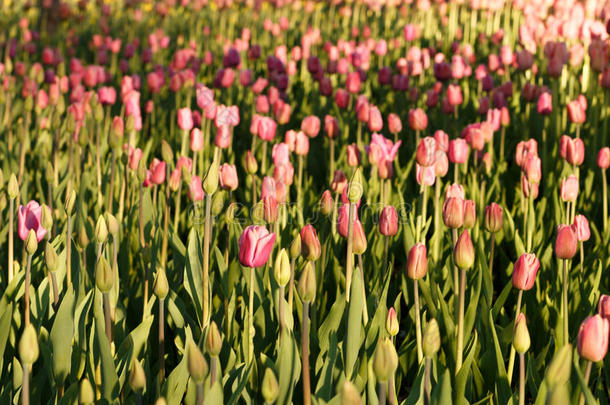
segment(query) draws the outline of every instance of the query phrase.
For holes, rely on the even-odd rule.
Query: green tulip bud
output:
[[[262,383],[261,391],[266,403],[269,404],[274,403],[277,398],[279,394],[279,385],[276,377],[271,369],[267,368],[265,371]]]
[[[146,377],[145,372],[139,360],[138,359],[134,359],[130,368],[129,380],[129,384],[132,390],[136,392],[143,391],[146,387]]]
[[[558,385],[553,387],[547,394],[545,405],[570,405],[571,401],[570,400],[570,393],[567,384]]]
[[[252,208],[252,220],[254,224],[259,224],[263,222],[264,222],[264,204],[262,201],[258,201]]]
[[[76,194],[74,190],[69,190],[71,191],[67,194],[66,199],[64,204],[64,208],[67,214],[67,215],[71,215],[73,211],[76,199]]]
[[[243,163],[247,173],[251,175],[256,173],[258,169],[258,165],[256,159],[253,154],[249,151],[248,150],[246,154],[244,157],[244,161]]]
[[[184,182],[189,186],[192,180],[192,173],[185,164],[181,168],[181,175]]]
[[[109,233],[115,238],[119,231],[119,223],[115,216],[114,215],[110,213],[106,213],[105,215],[105,219]]]
[[[58,264],[58,256],[55,250],[51,244],[50,243],[46,243],[45,248],[45,261],[47,268],[49,272],[55,272],[57,268]]]
[[[38,358],[39,354],[38,335],[33,325],[31,323],[26,325],[23,332],[18,346],[19,356],[23,365],[26,366],[32,365]]]
[[[398,357],[394,346],[388,338],[379,341],[376,348],[373,365],[374,371],[379,381],[385,382],[389,380],[395,371],[398,365]]]
[[[25,110],[29,112],[33,110],[34,106],[33,96],[28,95],[25,100],[24,107]]]
[[[135,129],[135,119],[133,115],[129,115],[126,120],[125,125],[125,130],[129,133],[133,132]]]
[[[35,231],[31,228],[26,239],[25,243],[26,251],[29,255],[33,255],[36,251],[38,247],[38,243]]]
[[[114,275],[112,270],[106,259],[102,256],[101,256],[96,266],[96,270],[95,277],[96,285],[102,293],[106,293],[110,291],[113,286],[114,282]]]
[[[164,300],[167,296],[169,292],[169,286],[165,270],[161,268],[157,271],[157,275],[154,282],[154,293],[160,300]]]
[[[214,193],[212,197],[212,203],[211,212],[214,217],[215,217],[221,214],[224,208],[224,200],[225,194],[221,192],[217,193]]]
[[[288,255],[285,249],[281,249],[278,255],[277,255],[274,267],[274,275],[277,282],[280,286],[286,286],[290,279],[291,270],[290,269],[290,263]]]
[[[300,256],[301,252],[301,241],[300,234],[297,234],[293,240],[290,247],[290,258],[292,259],[296,259]]]
[[[103,108],[101,104],[100,105],[98,102],[93,111],[94,113],[94,118],[96,122],[101,122],[104,118],[104,112]],[[93,100],[93,97],[90,99]]]
[[[423,351],[425,356],[429,358],[433,357],[440,349],[441,340],[439,328],[437,321],[433,317],[428,323],[425,328],[422,341],[423,345]]]
[[[399,323],[397,317],[396,311],[392,306],[388,311],[388,313],[386,319],[386,325],[385,325],[387,333],[392,337],[397,335],[399,330]]]
[[[341,405],[362,405],[362,399],[357,389],[354,384],[347,380],[345,380],[341,389]]]
[[[106,222],[103,216],[101,215],[100,215],[96,223],[95,232],[95,238],[97,243],[100,244],[104,243],[106,241],[108,234],[108,230]]]
[[[90,240],[87,233],[86,227],[82,223],[79,228],[77,242],[79,248],[81,249],[85,249],[89,243],[91,241]]]
[[[527,328],[525,316],[523,313],[520,313],[517,319],[514,331],[513,346],[519,354],[524,354],[529,349],[531,342],[529,333]]]
[[[42,205],[41,225],[47,230],[48,230],[52,229],[53,225],[53,215],[51,209],[45,204]]]
[[[364,186],[364,180],[362,174],[361,168],[358,168],[352,177],[349,183],[347,195],[350,203],[357,203],[361,198],[363,194]]]
[[[466,228],[459,237],[455,245],[453,253],[454,263],[461,269],[468,269],[472,267],[474,263],[475,257],[474,247],[468,231]]]
[[[45,175],[45,180],[46,180],[48,184],[52,184],[54,180],[54,168],[52,162],[48,161],[47,164]]]
[[[222,348],[222,339],[217,325],[213,320],[209,326],[205,344],[207,352],[214,357],[218,357]]]
[[[173,161],[174,160],[173,153],[171,146],[164,140],[162,140],[161,145],[162,157],[164,161],[168,163]]]
[[[12,173],[9,179],[7,190],[10,199],[14,199],[18,196],[19,192],[19,183],[18,185],[17,179],[14,173]]]
[[[214,194],[218,187],[219,179],[219,167],[218,160],[214,159],[207,172],[203,181],[203,188],[206,194]]]
[[[235,215],[238,209],[238,205],[234,202],[232,202],[227,209],[225,215],[225,219],[227,223],[227,224],[231,224],[234,221]]]
[[[137,176],[140,183],[144,182],[146,180],[147,170],[145,161],[142,158],[139,162],[137,172]]]
[[[298,291],[302,301],[308,303],[312,302],[315,298],[316,292],[316,281],[314,264],[310,261],[308,261],[301,275],[298,286]]]
[[[88,405],[94,403],[95,399],[94,391],[92,386],[89,380],[86,378],[81,381],[79,389],[79,404]]]
[[[553,358],[547,369],[545,378],[549,387],[560,386],[565,384],[569,381],[571,372],[573,351],[571,344],[567,344],[560,348]]]
[[[203,383],[208,373],[208,366],[207,362],[204,357],[197,345],[192,341],[188,343],[187,356],[187,360],[188,370],[191,377],[197,384]]]

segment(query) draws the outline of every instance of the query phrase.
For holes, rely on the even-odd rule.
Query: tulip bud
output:
[[[425,246],[421,243],[417,243],[409,250],[407,262],[407,273],[408,277],[414,280],[420,279],[424,277],[427,271],[427,250]]]
[[[169,292],[169,286],[165,270],[161,268],[157,272],[157,274],[154,283],[153,290],[158,299],[163,300],[166,298]]]
[[[86,405],[93,404],[95,400],[95,396],[92,385],[89,380],[86,378],[81,381],[79,389],[78,398],[79,404]]]
[[[516,324],[514,330],[513,342],[513,346],[519,354],[524,354],[529,349],[531,342],[530,337],[526,323],[525,315],[522,313],[520,313],[516,320]]]
[[[222,213],[224,209],[225,199],[225,194],[223,193],[215,193],[212,197],[212,203],[211,212],[214,217],[218,216]]]
[[[19,186],[15,175],[14,173],[10,176],[7,188],[7,192],[10,199],[15,199],[19,193]]]
[[[468,229],[472,228],[475,224],[476,220],[476,206],[473,200],[468,200],[464,201],[464,219],[463,226]]]
[[[264,399],[267,404],[271,404],[275,402],[279,394],[279,385],[276,377],[271,369],[267,368],[265,371],[262,383],[261,391]]]
[[[316,260],[320,257],[321,253],[321,246],[315,230],[312,225],[309,224],[302,228],[300,233],[301,245],[301,253],[304,259],[312,261]]]
[[[348,190],[348,198],[351,203],[357,203],[361,199],[363,192],[363,188],[364,180],[363,182],[362,172],[360,168],[358,168],[352,177],[349,183]]]
[[[114,215],[108,212],[103,215],[104,216],[107,226],[109,233],[115,238],[119,231],[119,225],[118,221]]]
[[[461,269],[466,269],[471,268],[474,263],[475,256],[473,244],[469,234],[468,230],[464,230],[458,239],[455,247],[453,253],[454,263]]]
[[[67,194],[66,199],[64,204],[64,208],[66,212],[67,216],[68,215],[72,214],[74,207],[76,199],[76,194],[74,190],[70,190],[69,194]]]
[[[253,223],[256,224],[260,224],[260,223],[264,222],[264,205],[263,201],[260,201],[255,204],[252,208],[251,214]]]
[[[147,172],[146,163],[143,161],[145,160],[140,160],[138,164],[137,175],[138,179],[141,183],[145,181],[146,180]]]
[[[54,272],[57,270],[58,262],[58,256],[55,250],[51,244],[50,243],[46,243],[45,248],[45,261],[47,268],[49,272]]]
[[[229,224],[233,223],[235,216],[236,212],[238,213],[239,208],[237,204],[238,203],[232,202],[228,207],[225,214],[225,221]]]
[[[106,222],[103,216],[101,214],[98,218],[95,229],[95,238],[97,243],[100,244],[104,243],[106,240],[108,235],[108,231]]]
[[[423,351],[425,356],[429,358],[433,357],[440,349],[441,340],[439,328],[437,321],[433,317],[428,323],[425,328],[422,340]]]
[[[38,335],[33,325],[31,323],[26,325],[23,332],[18,346],[19,356],[23,365],[27,367],[33,364],[38,358],[39,354]]]
[[[300,278],[298,286],[298,291],[302,301],[308,303],[312,302],[315,298],[316,292],[316,286],[315,269],[313,263],[310,261],[308,261],[305,266]]]
[[[279,208],[276,198],[270,195],[266,195],[263,199],[264,218],[267,223],[272,224],[276,222],[278,218],[279,212],[278,208]]]
[[[85,226],[81,224],[79,228],[78,233],[77,244],[80,249],[85,249],[89,243],[90,242],[89,238],[87,234],[87,231]]]
[[[392,376],[398,365],[398,357],[394,346],[388,337],[378,341],[374,356],[373,365],[374,372],[380,382],[387,382]]]
[[[143,367],[138,359],[134,359],[130,368],[129,380],[129,384],[132,390],[136,392],[140,392],[146,388],[146,376]]]
[[[463,225],[464,221],[464,202],[461,198],[457,197],[451,197],[446,199],[445,203],[443,205],[443,209],[442,214],[443,220],[446,226],[453,229],[458,229]]]
[[[386,319],[386,325],[385,323],[386,330],[391,337],[393,337],[397,335],[399,330],[399,323],[397,317],[396,311],[392,306],[388,311]]]
[[[572,356],[573,350],[572,345],[568,343],[561,347],[555,355],[547,368],[546,375],[546,380],[549,387],[561,386],[566,384],[569,381],[572,367]]]
[[[212,321],[209,326],[205,344],[207,352],[214,357],[218,357],[222,348],[222,339],[219,332],[217,324],[213,321]]]
[[[555,246],[555,254],[558,259],[572,259],[575,255],[577,251],[578,243],[576,235],[573,230],[571,226],[567,225],[560,225],[558,228]]]
[[[258,165],[256,159],[252,153],[251,151],[247,151],[247,152],[244,158],[244,166],[248,174],[254,174],[256,173],[258,169]]]
[[[277,282],[280,286],[286,286],[289,281],[291,272],[290,268],[290,264],[288,255],[285,249],[281,249],[276,259],[274,267],[274,275]]]
[[[589,224],[587,218],[583,215],[575,215],[574,222],[572,225],[573,230],[575,233],[579,242],[585,241],[589,240],[591,234],[590,231]]]
[[[297,235],[293,240],[290,247],[290,258],[292,259],[296,259],[301,253],[301,241],[300,234],[297,234]]]
[[[332,196],[329,190],[325,190],[322,196],[320,203],[320,212],[325,216],[330,216],[333,212],[334,205],[334,201]]]
[[[567,385],[556,385],[554,388],[550,389],[547,395],[545,403],[547,405],[567,405],[571,404],[570,395]]]
[[[208,366],[207,362],[204,357],[199,348],[193,341],[188,342],[187,357],[187,364],[189,373],[192,379],[198,384],[202,384],[208,373]]]
[[[515,263],[512,278],[512,283],[515,288],[526,291],[531,289],[534,284],[537,272],[540,266],[539,261],[533,253],[523,253]]]
[[[161,140],[161,147],[162,157],[165,162],[172,162],[173,160],[173,152],[171,147],[165,140]]]
[[[353,228],[353,254],[362,254],[366,251],[367,247],[367,240],[363,228],[361,221],[355,220]]]
[[[167,402],[164,397],[159,397],[155,403],[155,405],[167,405]]]
[[[346,379],[343,384],[341,391],[341,405],[362,405],[362,399],[356,387],[350,381]]]
[[[392,236],[396,234],[398,229],[398,217],[397,212],[394,206],[389,205],[389,206],[384,207],[380,215],[379,222],[379,229],[381,234],[385,236]]]
[[[26,239],[25,243],[25,247],[26,251],[29,255],[33,255],[36,251],[38,247],[38,243],[35,231],[31,228]]]
[[[217,190],[219,181],[219,165],[216,159],[214,160],[208,169],[207,173],[203,181],[203,188],[206,194],[213,194]]]
[[[578,334],[578,352],[581,357],[594,363],[603,360],[608,350],[609,331],[610,323],[598,314],[596,315],[587,317],[581,325]]]
[[[485,215],[485,226],[488,231],[492,233],[495,233],[502,229],[503,221],[503,214],[502,209],[499,205],[494,202],[493,201],[490,205],[486,206]]]
[[[95,279],[97,288],[103,293],[106,293],[110,291],[114,283],[114,275],[112,270],[106,259],[102,255],[97,263],[96,268]]]

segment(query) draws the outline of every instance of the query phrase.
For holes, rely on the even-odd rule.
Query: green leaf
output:
[[[495,324],[493,317],[493,311],[489,311],[489,326],[490,324],[493,339],[496,358],[496,365],[498,372],[497,380],[496,385],[499,391],[499,398],[502,403],[506,403],[511,396],[510,386],[509,386],[507,374],[505,367],[503,354],[501,349],[496,331]]]
[[[299,380],[301,372],[301,363],[299,351],[295,340],[292,334],[287,331],[280,336],[280,344],[277,362],[276,363],[276,374],[279,378],[279,395],[276,403],[280,404],[289,403],[293,397],[293,390],[296,383]]]
[[[344,342],[345,364],[345,375],[350,380],[353,374],[361,344],[363,301],[362,282],[360,276],[360,271],[353,271],[350,299],[348,306],[347,337]]]
[[[585,399],[587,405],[593,405],[597,404],[597,403],[583,376],[579,366],[579,357],[576,350],[573,356],[572,355],[573,361],[573,366],[577,379],[578,383],[580,386],[581,391],[584,395]]]
[[[101,376],[102,382],[101,391],[102,397],[112,403],[118,399],[119,389],[119,385],[118,378],[114,362],[112,356],[109,342],[105,334],[104,317],[102,307],[102,296],[97,292],[94,304],[95,332],[95,339],[99,350],[99,354],[101,361]]]
[[[452,399],[451,376],[449,369],[446,369],[438,382],[432,391],[431,396],[431,403],[436,404],[452,404]]]
[[[150,329],[153,322],[154,316],[150,315],[143,320],[124,340],[120,346],[117,354],[118,364],[118,371],[120,386],[123,387],[133,360],[133,359],[138,358],[143,346],[146,344],[149,338]]]
[[[74,335],[74,320],[75,294],[73,288],[68,288],[61,303],[53,324],[50,334],[50,339],[52,347],[53,359],[53,372],[57,385],[62,386],[64,380],[70,371],[72,346]]]
[[[6,345],[11,329],[11,323],[13,315],[13,304],[9,303],[5,309],[0,319],[0,353],[5,353]],[[0,376],[2,376],[3,364],[4,359],[4,355],[0,355]]]
[[[186,263],[184,274],[184,285],[185,289],[189,295],[194,306],[199,323],[202,324],[202,305],[203,275],[203,260],[201,246],[201,241],[197,232],[193,227],[189,233],[188,240]]]

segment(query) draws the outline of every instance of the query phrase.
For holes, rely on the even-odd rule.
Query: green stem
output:
[[[385,405],[386,401],[386,382],[379,382],[378,393],[379,405]]]
[[[8,246],[8,283],[10,283],[13,277],[14,273],[14,258],[13,254],[14,250],[14,231],[13,233],[14,225],[14,199],[11,197],[9,207],[9,223]]]
[[[112,324],[110,310],[110,304],[109,293],[104,291],[103,295],[104,311],[105,326],[105,330],[106,336],[110,345],[112,344]]]
[[[29,405],[30,403],[29,377],[30,371],[29,372],[30,364],[24,364],[26,363],[22,364],[23,370],[22,394],[22,404],[25,405]]]
[[[456,372],[456,376],[460,369],[462,365],[463,351],[463,345],[464,323],[464,309],[465,295],[466,273],[466,269],[461,269],[460,280],[459,304],[458,319],[458,328],[457,349]]]
[[[204,328],[208,325],[210,316],[210,305],[209,282],[209,248],[211,236],[211,215],[212,195],[207,193],[206,198],[206,205],[205,222],[203,254],[203,294],[202,298],[203,302],[202,304],[203,312],[203,323],[202,328]]]
[[[519,396],[519,405],[524,405],[525,403],[525,360],[524,353],[520,353],[519,356],[520,363]]]
[[[309,366],[309,310],[310,302],[303,302],[302,320],[301,337],[302,366],[303,403],[305,405],[310,405],[311,403],[310,371]]]
[[[588,360],[586,366],[584,377],[585,385],[588,385],[592,369],[593,362],[592,364],[592,362]],[[584,392],[581,392],[579,403],[579,405],[584,405],[585,403],[585,399]]]
[[[421,363],[423,357],[422,340],[422,336],[420,316],[420,305],[419,300],[418,281],[417,279],[413,280],[414,292],[415,317],[416,327],[416,339],[417,347],[418,363]]]
[[[28,254],[27,257],[27,264],[25,278],[25,288],[24,292],[25,308],[25,315],[24,313],[25,321],[26,326],[30,324],[30,287],[31,269],[32,255]]]
[[[509,357],[508,373],[508,377],[509,385],[512,381],[514,367],[514,363],[516,351],[512,344]],[[513,323],[513,328],[516,324],[516,321],[521,311],[522,298],[523,294],[523,290],[519,290],[517,302],[516,309],[515,319]]]
[[[254,334],[253,317],[254,293],[254,277],[255,269],[250,267],[250,274],[249,297],[249,305],[248,310],[249,308],[248,323],[248,336],[249,340],[248,351],[248,363],[252,363],[253,353],[253,338]]]
[[[607,189],[606,170],[602,170],[603,195],[602,201],[603,207],[603,222],[604,240],[606,239],[608,224],[608,196]]]
[[[425,394],[424,399],[424,403],[425,405],[429,405],[430,404],[431,382],[431,358],[427,357],[426,357],[425,361],[424,380],[424,392]]]
[[[159,386],[162,387],[165,374],[165,365],[164,361],[165,353],[164,347],[165,333],[164,334],[165,326],[164,303],[165,299],[159,299],[159,306],[158,308],[159,312],[158,335],[159,346],[158,349],[159,373]]]
[[[563,318],[563,324],[564,344],[567,344],[569,341],[569,325],[568,320],[569,316],[568,303],[568,265],[567,259],[563,259],[563,307],[564,311]]]

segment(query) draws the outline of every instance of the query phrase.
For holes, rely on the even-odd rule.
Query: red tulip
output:
[[[239,249],[239,257],[240,263],[244,266],[254,268],[262,267],[268,260],[270,254],[273,247],[276,235],[274,233],[270,233],[264,226],[250,225],[242,233],[238,241]]]
[[[408,277],[414,280],[422,279],[426,274],[427,270],[427,251],[426,246],[421,243],[416,243],[409,251],[407,261],[407,268],[406,268]]]
[[[537,272],[540,266],[540,263],[537,257],[532,253],[524,253],[519,257],[515,263],[512,278],[512,283],[515,288],[526,291],[531,289],[533,287],[536,277]]]
[[[319,240],[315,228],[311,224],[307,224],[302,228],[300,232],[301,244],[301,253],[305,260],[309,260],[311,261],[316,260],[320,257],[321,253],[321,245]]]
[[[581,325],[578,334],[578,351],[580,356],[585,359],[594,362],[599,362],[605,357],[608,348],[609,332],[609,321],[598,314],[596,315],[587,317]]]
[[[398,229],[398,217],[397,212],[394,206],[390,205],[385,207],[384,207],[380,215],[379,222],[379,229],[381,234],[385,236],[392,236],[396,234]]]
[[[598,310],[598,314],[601,316],[605,319],[610,319],[610,296],[603,294],[602,294],[599,300]]]
[[[486,206],[485,213],[485,225],[486,229],[490,232],[495,233],[502,229],[503,221],[503,214],[502,207],[493,201],[490,205]]]
[[[428,118],[425,112],[420,108],[411,109],[408,114],[408,121],[411,128],[416,131],[421,131],[426,129],[428,125]]]
[[[559,225],[557,231],[555,246],[555,254],[558,259],[572,259],[577,252],[578,242],[576,234],[570,225]]]
[[[448,227],[454,229],[460,228],[464,222],[464,201],[462,198],[454,197],[450,197],[445,200],[443,207],[442,215],[444,223]]]

